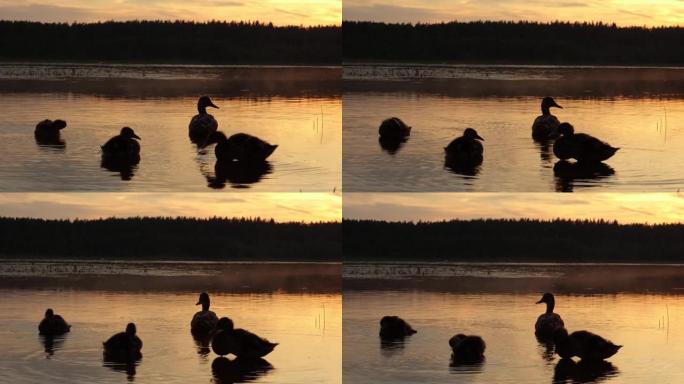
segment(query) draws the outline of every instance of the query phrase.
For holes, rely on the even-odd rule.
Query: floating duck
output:
[[[558,126],[558,130],[561,135],[555,142],[553,148],[554,154],[560,159],[565,160],[573,158],[582,163],[597,163],[606,160],[614,155],[620,148],[613,147],[606,143],[590,135],[581,133],[574,133],[574,128],[571,124],[564,122]]]
[[[418,332],[412,328],[409,323],[397,316],[384,316],[380,321],[380,337],[384,339],[397,339],[412,335]]]
[[[378,131],[380,137],[384,139],[391,140],[400,140],[405,138],[410,135],[411,127],[406,124],[400,119],[396,117],[393,117],[383,120]]]
[[[214,312],[209,310],[210,306],[210,300],[209,296],[206,292],[202,292],[196,305],[202,305],[202,310],[195,313],[191,321],[191,331],[193,335],[204,336],[209,335],[215,328],[218,322],[218,317]]]
[[[480,137],[475,129],[471,128],[466,128],[464,131],[462,136],[452,140],[448,146],[444,148],[447,162],[477,165],[481,164],[483,160],[483,147],[480,141],[484,141],[483,137]]]
[[[535,119],[532,126],[532,137],[536,140],[545,140],[554,139],[559,136],[558,127],[560,123],[557,117],[556,117],[549,112],[551,107],[563,108],[559,105],[558,105],[552,97],[546,97],[542,99],[541,106],[542,114]]]
[[[565,328],[561,328],[555,331],[553,338],[555,345],[555,350],[558,355],[563,358],[571,358],[576,356],[583,360],[604,360],[616,354],[622,347],[621,345],[616,345],[610,341],[596,334],[584,330],[572,332],[570,335]]]
[[[279,145],[273,145],[254,136],[243,133],[232,134],[229,138],[222,131],[217,131],[212,136],[211,141],[216,142],[215,153],[218,160],[225,161],[238,161],[242,163],[255,163],[265,161],[276,149]]]
[[[564,323],[560,316],[553,312],[555,305],[555,298],[553,294],[549,293],[544,293],[541,299],[536,304],[545,303],[546,305],[546,312],[539,316],[535,324],[535,334],[538,338],[548,340],[553,338],[555,332],[559,329],[564,329]]]
[[[142,356],[141,351],[143,343],[140,338],[136,335],[137,331],[136,327],[134,323],[129,323],[126,328],[125,332],[118,333],[110,337],[107,341],[103,342],[104,354],[107,359],[127,361],[140,359]]]
[[[102,152],[104,156],[122,159],[130,159],[139,158],[140,149],[140,145],[137,140],[142,140],[139,136],[135,134],[132,128],[128,127],[123,127],[120,132],[120,134],[109,139],[105,144],[101,146]]]
[[[38,327],[40,334],[47,336],[60,335],[69,332],[71,327],[60,315],[54,314],[53,310],[49,308],[46,310],[44,319],[40,323]]]
[[[217,323],[216,330],[212,338],[211,345],[212,349],[217,355],[222,356],[232,354],[236,356],[240,359],[255,359],[260,358],[272,352],[279,343],[273,343],[246,330],[242,329],[235,329],[232,320],[226,317],[222,317]]]
[[[198,114],[192,118],[189,124],[189,136],[191,140],[196,143],[202,143],[208,139],[211,134],[217,131],[218,123],[214,117],[206,112],[206,107],[220,108],[214,104],[208,96],[202,96],[198,99],[197,106]]]
[[[64,144],[60,137],[60,131],[66,127],[67,125],[66,121],[58,119],[54,121],[47,119],[42,121],[37,124],[34,131],[34,135],[36,140],[39,144]]]
[[[456,362],[472,363],[480,361],[484,358],[484,354],[486,347],[484,340],[479,336],[458,334],[449,339],[449,344],[452,349],[452,359]]]

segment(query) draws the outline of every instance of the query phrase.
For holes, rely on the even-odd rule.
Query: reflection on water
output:
[[[578,383],[598,383],[606,381],[611,378],[617,376],[619,373],[618,369],[609,361],[586,361],[582,360],[578,362],[571,359],[560,359],[556,365],[554,371],[553,384]]]
[[[238,358],[231,360],[225,357],[218,357],[213,360],[211,367],[213,375],[218,384],[225,384],[253,382],[272,371],[274,368],[269,362],[262,358],[254,360],[242,360]]]
[[[574,184],[575,180],[597,180],[606,179],[615,174],[615,170],[606,163],[591,163],[587,164],[575,162],[571,162],[564,160],[559,160],[554,164],[553,171],[556,178],[556,191],[563,192],[572,192],[574,188]]]

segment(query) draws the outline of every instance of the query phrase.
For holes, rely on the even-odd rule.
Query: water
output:
[[[652,272],[640,275],[641,266],[618,266],[619,273],[630,267],[632,285],[621,291],[594,289],[592,281],[577,281],[570,285],[554,274],[546,275],[544,284],[532,283],[526,288],[524,283],[529,270],[540,267],[521,266],[517,277],[503,277],[493,270],[494,278],[478,278],[487,284],[475,284],[469,289],[451,283],[459,279],[446,280],[442,277],[424,277],[405,282],[402,287],[386,286],[349,277],[345,279],[343,333],[343,367],[344,381],[350,383],[412,383],[419,382],[442,383],[575,383],[590,382],[641,383],[645,382],[676,383],[684,380],[684,371],[679,360],[684,348],[680,342],[684,332],[677,324],[684,319],[684,301],[677,289],[657,289],[650,292],[638,283]],[[602,366],[588,368],[571,366],[561,363],[550,347],[538,342],[534,335],[534,321],[545,309],[535,303],[546,289],[556,292],[556,309],[570,330],[587,329],[625,346]],[[470,365],[451,365],[448,339],[457,333],[481,335],[487,344],[484,363]],[[380,318],[385,315],[398,315],[407,320],[419,332],[403,341],[382,346],[378,336]],[[584,265],[605,276],[611,275],[613,266]],[[574,266],[546,266],[570,274]],[[387,281],[393,281],[397,277],[390,274]],[[679,267],[679,283],[684,275]],[[532,280],[541,277],[536,274],[528,278]],[[668,268],[653,266],[661,271]]]
[[[346,191],[452,191],[531,192],[556,191],[674,191],[684,185],[680,170],[684,161],[678,153],[684,145],[684,94],[681,90],[684,83],[684,70],[671,68],[633,68],[474,66],[351,66],[345,67],[344,117],[344,182]],[[562,121],[570,121],[577,131],[591,134],[622,149],[591,175],[554,172],[555,158],[550,147],[531,140],[531,124],[540,113],[540,100],[551,94],[564,109],[551,110]],[[451,169],[445,166],[443,148],[454,138],[461,135],[465,127],[474,127],[485,140],[484,163],[472,169]],[[378,142],[377,130],[382,119],[397,115],[413,128],[410,138],[397,150],[384,150]]]
[[[168,66],[94,65],[0,65],[0,150],[5,156],[0,168],[0,191],[196,191],[243,188],[261,191],[330,191],[341,186],[341,103],[339,87],[339,68]],[[268,167],[245,174],[234,172],[216,177],[213,146],[199,150],[188,138],[188,123],[196,111],[197,96],[208,93],[220,108],[210,111],[219,122],[219,129],[227,133],[246,132],[278,145],[278,149],[268,160]],[[130,170],[113,170],[102,167],[100,147],[107,139],[117,134],[123,126],[131,126],[141,138],[141,162]],[[37,122],[45,118],[66,120],[69,126],[62,131],[63,145],[38,145],[32,134]]]
[[[107,264],[88,271],[86,267],[78,267],[68,276],[69,284],[62,284],[57,275],[63,276],[68,268],[56,271],[32,286],[18,282],[17,270],[26,270],[29,283],[31,274],[25,266],[3,267],[2,275],[15,273],[14,279],[3,276],[0,292],[0,337],[5,340],[0,356],[0,372],[4,381],[16,383],[53,382],[88,383],[121,383],[127,380],[141,383],[236,382],[279,383],[341,383],[341,296],[338,288],[336,292],[304,286],[296,278],[304,267],[294,267],[290,278],[284,277],[279,287],[268,290],[258,287],[250,289],[245,281],[232,281],[224,274],[209,274],[210,266],[192,267],[190,263],[183,266],[188,274],[182,277],[178,264],[148,264],[146,268],[134,268],[128,264],[119,269]],[[208,289],[212,300],[212,308],[217,314],[230,316],[236,324],[280,344],[260,367],[241,370],[229,369],[213,372],[212,365],[218,356],[195,342],[189,331],[189,321],[198,309],[195,305],[199,289]],[[130,320],[135,322],[143,342],[143,357],[137,365],[120,365],[103,362],[101,343],[115,332],[121,331]],[[71,332],[47,345],[38,335],[37,325],[47,307],[51,307],[73,325]],[[263,280],[287,275],[288,268],[282,264],[268,272],[260,271]],[[130,278],[143,275],[148,283],[131,283]],[[230,271],[231,265],[212,264],[215,269]],[[309,273],[325,267],[309,264]],[[175,287],[165,283],[163,278],[176,281]],[[158,268],[161,272],[144,272]],[[42,264],[45,270],[55,269]]]

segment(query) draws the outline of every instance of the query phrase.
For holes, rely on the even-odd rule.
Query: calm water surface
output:
[[[684,165],[684,159],[678,155],[684,147],[684,69],[518,67],[416,66],[345,66],[344,116],[344,183],[347,191],[665,191],[673,191],[684,186],[684,179],[680,171]],[[540,113],[540,99],[551,94],[564,109],[551,110],[560,120],[571,122],[577,131],[591,134],[621,149],[615,156],[587,175],[572,169],[564,172],[553,171],[556,161],[550,145],[542,145],[531,140],[531,124]],[[469,170],[445,167],[443,149],[453,138],[461,135],[465,127],[474,127],[485,140],[484,163]],[[382,119],[397,115],[413,128],[410,138],[397,149],[383,149],[378,141],[377,130]]]
[[[173,66],[0,65],[0,150],[5,156],[0,168],[0,191],[200,191],[210,189],[250,188],[262,191],[330,191],[341,186],[341,102],[338,86],[339,68],[300,68]],[[280,146],[263,169],[246,172],[234,171],[216,176],[213,146],[199,150],[188,138],[188,123],[196,111],[197,96],[208,93],[220,108],[210,111],[219,122],[219,129],[229,135],[243,131]],[[123,126],[131,126],[142,139],[141,162],[127,170],[108,169],[101,164],[100,147],[107,139],[117,134]],[[32,134],[37,122],[45,118],[66,120],[69,126],[62,131],[63,145],[38,145]]]

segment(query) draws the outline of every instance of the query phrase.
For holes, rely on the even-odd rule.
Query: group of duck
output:
[[[227,137],[223,132],[218,130],[218,122],[211,114],[207,113],[207,107],[218,108],[208,96],[201,96],[197,103],[197,113],[190,121],[188,128],[189,139],[202,148],[216,143],[214,150],[218,163],[231,164],[238,164],[249,167],[261,165],[275,151],[278,146],[269,143],[255,136],[244,133],[237,133]],[[141,139],[131,127],[123,127],[118,135],[111,138],[101,146],[103,166],[109,169],[116,170],[140,163]],[[61,138],[61,132],[67,125],[66,121],[59,119],[55,120],[43,120],[36,125],[34,132],[35,139],[39,144],[52,145],[64,144]]]
[[[202,292],[196,305],[201,305],[202,309],[195,313],[190,323],[191,334],[197,341],[210,343],[212,351],[220,356],[233,355],[241,362],[251,362],[262,358],[274,350],[278,343],[273,343],[255,334],[243,329],[235,328],[232,320],[227,317],[218,317],[215,312],[210,310],[210,298],[206,292]],[[103,356],[105,360],[124,363],[131,363],[141,359],[143,343],[137,333],[137,326],[133,323],[128,323],[124,332],[116,333],[103,343]],[[52,309],[47,309],[44,318],[38,325],[39,334],[45,337],[51,337],[63,335],[71,331],[71,327],[62,316],[55,314]]]
[[[542,114],[535,119],[532,125],[532,138],[539,142],[547,144],[553,141],[553,152],[555,156],[564,161],[575,159],[577,164],[588,165],[594,165],[602,162],[613,156],[619,149],[597,138],[585,133],[575,133],[574,127],[568,122],[561,123],[550,111],[551,107],[562,108],[552,97],[544,97],[541,102],[541,108]],[[477,167],[483,162],[484,154],[483,139],[474,128],[466,128],[461,136],[454,139],[444,148],[445,164],[465,167]],[[381,146],[391,152],[395,152],[402,143],[406,142],[413,128],[396,117],[391,117],[382,122],[378,131]]]
[[[553,344],[554,352],[564,359],[570,359],[577,356],[581,361],[596,362],[602,361],[616,354],[622,346],[617,345],[594,333],[584,330],[569,333],[560,315],[554,313],[555,303],[555,296],[550,293],[544,293],[542,297],[536,304],[546,304],[546,311],[537,318],[535,325],[535,335],[540,342]],[[452,364],[471,364],[483,362],[486,345],[482,337],[475,335],[467,335],[459,333],[449,339],[448,343],[452,351]],[[396,316],[384,316],[380,322],[380,337],[383,342],[401,341],[417,332],[408,322]]]

